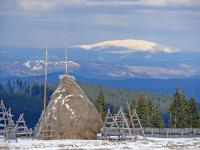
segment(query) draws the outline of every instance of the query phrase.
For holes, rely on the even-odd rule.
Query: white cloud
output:
[[[29,10],[37,9],[48,10],[55,8],[59,6],[85,6],[89,7],[104,6],[146,6],[163,7],[167,6],[168,7],[185,7],[196,6],[200,6],[200,1],[198,0],[17,0],[18,4],[23,8]]]
[[[51,10],[61,6],[87,6],[87,0],[17,0],[18,5],[23,9],[30,10]]]
[[[143,5],[158,6],[189,6],[196,5],[200,5],[200,1],[196,0],[139,0],[135,2],[138,4]]]
[[[54,8],[55,8],[56,4],[56,1],[46,0],[19,0],[17,1],[19,6],[24,9],[29,10],[50,10]]]
[[[127,27],[129,25],[127,21],[130,17],[128,15],[128,17],[126,16],[114,14],[97,14],[93,16],[93,20],[94,20],[96,25],[102,26],[106,26],[109,27],[107,26],[113,27],[111,26],[123,27]]]
[[[195,51],[199,50],[198,44],[199,34],[199,25],[200,27],[199,18],[200,16],[199,9],[191,9],[187,10],[184,6],[199,6],[199,1],[189,0],[191,1],[179,0],[170,1],[158,0],[97,0],[21,0],[0,0],[0,6],[1,28],[1,33],[0,38],[3,45],[17,44],[19,46],[29,45],[34,46],[39,46],[49,40],[54,47],[59,47],[62,43],[56,38],[63,37],[63,34],[68,34],[73,42],[75,44],[86,43],[89,38],[91,42],[102,41],[112,39],[118,39],[135,37],[141,39],[146,39],[175,46],[187,50]],[[150,6],[160,7],[167,6],[182,6],[178,9],[159,9]],[[21,34],[20,38],[18,38],[17,34]],[[123,7],[116,7],[118,6],[125,6]]]
[[[200,1],[198,0],[76,0],[76,3],[72,3],[71,0],[66,0],[65,2],[72,5],[77,4],[83,3],[87,5],[88,6],[184,6],[184,7],[200,5]]]
[[[124,40],[120,40],[106,41],[94,44],[81,45],[75,46],[73,47],[77,47],[82,48],[88,50],[93,49],[97,50],[101,50],[102,48],[117,47],[126,49],[124,50],[115,50],[117,51],[109,50],[109,49],[105,52],[110,53],[126,54],[139,51],[148,52],[155,53],[153,52],[162,51],[167,53],[171,53],[180,51],[179,49],[166,46],[152,42],[141,40],[130,39],[126,39]]]

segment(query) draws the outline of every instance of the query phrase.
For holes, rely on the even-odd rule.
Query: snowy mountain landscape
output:
[[[199,81],[200,77],[200,52],[186,52],[183,50],[148,41],[131,39],[126,39],[124,40],[120,40],[106,41],[93,44],[86,44],[71,46],[68,50],[68,65],[70,74],[76,76],[78,80],[91,83],[96,83],[113,87],[125,88],[129,88],[137,90],[143,89],[152,92],[158,92],[171,93],[178,88],[183,88],[188,96],[194,95],[198,100],[200,97],[198,90],[200,87]],[[0,72],[1,72],[0,77],[5,80],[10,78],[15,79],[19,78],[34,79],[39,79],[41,80],[44,73],[44,68],[43,53],[41,56],[43,49],[23,48],[17,49],[9,48],[7,49],[1,49]],[[59,80],[55,76],[63,73],[65,64],[64,59],[64,49],[58,48],[51,48],[49,51],[49,61],[48,70],[49,74],[55,74],[49,78],[50,82],[56,82]],[[119,80],[118,84],[113,80]],[[13,55],[13,50],[17,53]]]
[[[196,0],[78,0],[0,0],[0,150],[14,149],[41,150],[86,149],[97,150],[105,149],[112,150],[118,149],[149,150],[169,150],[173,149],[184,150],[200,150],[200,29],[200,2]]]
[[[103,79],[122,79],[133,78],[135,79],[140,78],[165,79],[188,78],[200,78],[200,60],[199,62],[200,53],[196,52],[191,53],[187,53],[178,49],[165,46],[155,43],[149,41],[145,41],[132,39],[128,39],[124,40],[120,40],[106,41],[94,44],[74,46],[68,49],[69,57],[72,62],[69,62],[69,68],[76,68],[70,72],[76,73],[82,76]],[[39,75],[42,73],[38,71],[42,69],[42,63],[41,50],[26,48],[28,49],[15,49],[1,50],[1,71],[9,74],[13,76],[28,76],[29,71],[33,72],[33,75]],[[63,59],[64,61],[63,53],[65,52],[61,49],[49,49],[49,58],[50,60],[49,65],[50,72],[55,72],[62,71],[62,67],[64,64]],[[22,70],[21,74],[17,71],[12,73],[13,68]],[[13,50],[20,53],[16,55],[11,54]],[[30,60],[32,66],[30,68],[28,64]],[[16,59],[24,60],[20,62],[19,63]],[[71,64],[73,61],[77,64]],[[25,59],[29,58],[29,60],[25,60]],[[51,60],[55,62],[53,64]],[[22,65],[25,68],[21,68]],[[54,61],[57,59],[57,62]]]

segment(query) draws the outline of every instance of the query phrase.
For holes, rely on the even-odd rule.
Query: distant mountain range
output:
[[[183,51],[179,49],[166,46],[152,42],[140,40],[130,39],[122,40],[106,41],[94,44],[88,44],[73,46],[68,49],[68,54],[70,62],[69,61],[70,72],[78,74],[82,76],[93,78],[102,79],[128,79],[126,78],[141,79],[147,78],[156,79],[162,79],[185,78],[200,78],[200,53]],[[22,48],[1,48],[0,53],[1,62],[0,63],[1,67],[1,71],[7,74],[21,76],[38,75],[42,73],[44,54],[44,49]],[[64,70],[64,49],[55,49],[51,48],[53,49],[49,49],[49,61],[50,59],[49,70],[51,72],[55,72],[59,71]],[[33,65],[30,67],[23,64],[28,64]],[[73,67],[73,63],[77,64]],[[19,70],[14,72],[13,71],[19,69]]]
[[[81,81],[93,81],[107,85],[122,87],[127,88],[141,89],[153,91],[160,91],[171,92],[180,87],[185,89],[189,95],[199,96],[200,82],[200,53],[196,52],[191,52],[153,42],[133,39],[127,39],[123,40],[104,41],[100,43],[76,45],[68,48],[68,59],[69,73],[77,76],[81,78]],[[14,77],[32,78],[40,76],[44,74],[44,57],[45,52],[44,49],[30,48],[4,48],[0,48],[0,79],[8,79]],[[49,48],[49,60],[48,71],[52,74],[62,74],[64,71],[64,49],[58,48]]]
[[[21,59],[23,60],[0,60],[1,68],[1,72],[0,77],[2,77],[7,76],[5,77],[14,76],[21,77],[36,76],[44,74],[44,60],[38,59],[29,60],[25,60]],[[49,73],[54,72],[62,71],[64,72],[65,67],[65,63],[64,61],[56,60],[51,60],[49,61],[48,62],[48,69]],[[80,66],[79,64],[72,61],[68,61],[68,66],[69,70],[73,72],[80,68]]]

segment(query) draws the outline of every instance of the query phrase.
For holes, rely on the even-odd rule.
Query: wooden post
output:
[[[166,130],[166,138],[168,138],[168,130]]]
[[[46,117],[46,94],[47,80],[47,71],[48,57],[47,59],[48,55],[48,48],[46,45],[45,54],[45,73],[44,86],[44,114]]]
[[[129,103],[127,102],[128,109],[131,122],[132,126],[132,130],[131,134],[133,132],[135,136],[136,139],[135,127],[133,121],[132,113],[130,107],[129,108]],[[132,136],[133,136],[133,135],[132,134]],[[133,140],[133,139],[132,138],[132,140]]]
[[[64,52],[65,50],[65,73],[68,74],[68,70],[67,61],[68,61],[67,56],[67,36],[65,36],[64,39],[65,47]]]
[[[3,100],[1,100],[0,103],[0,135],[5,135],[7,131],[7,120],[6,122],[7,112],[5,106],[3,102]]]

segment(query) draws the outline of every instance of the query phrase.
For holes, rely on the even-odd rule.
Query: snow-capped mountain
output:
[[[123,40],[117,40],[100,42],[93,44],[85,44],[73,46],[71,52],[84,53],[84,60],[91,63],[90,68],[87,72],[87,74],[91,71],[92,76],[98,76],[114,78],[159,78],[163,79],[176,78],[187,78],[200,77],[200,59],[200,53],[190,52],[184,51],[170,46],[166,46],[153,42],[141,40],[129,39]]]
[[[94,44],[78,45],[73,47],[77,48],[81,48],[87,50],[91,50],[100,51],[103,49],[108,50],[105,52],[110,53],[127,54],[137,52],[147,52],[151,53],[160,52],[171,53],[178,52],[181,50],[179,49],[168,46],[164,46],[164,45],[153,42],[143,40],[129,39],[124,39],[126,40],[121,40],[105,41]],[[122,50],[114,50],[108,49],[112,47],[120,48]]]
[[[164,44],[160,44],[153,42],[141,40],[130,39],[118,40],[99,42],[91,44],[84,44],[68,47],[68,53],[69,59],[74,61],[68,63],[71,73],[75,73],[81,76],[96,78],[101,79],[116,79],[139,78],[169,79],[176,78],[200,78],[200,52],[190,52],[185,50],[181,50],[177,48],[173,48],[172,46],[164,46]],[[43,66],[44,62],[44,50],[40,49],[31,49],[23,48],[17,49],[0,49],[0,51],[3,51],[0,56],[1,61],[0,64],[1,65],[0,72],[7,73],[12,75],[23,76],[43,74],[44,72]],[[55,48],[49,48],[49,72],[60,72],[64,71],[64,53],[63,49]]]
[[[37,60],[32,59],[34,60],[6,60],[8,61],[2,60],[0,62],[1,66],[1,70],[2,74],[3,72],[13,76],[25,77],[28,76],[35,76],[39,75],[44,74],[44,60],[36,59]],[[52,61],[48,61],[48,71],[49,73],[56,72],[64,72],[65,67],[65,61],[61,61],[51,60]],[[68,67],[70,72],[72,72],[80,68],[80,65],[77,63],[73,61],[68,61]]]
[[[44,62],[45,64],[44,60],[29,60],[25,62],[24,61],[23,66],[24,66],[28,68],[30,68],[30,70],[35,71],[33,70],[40,71],[40,70],[43,71],[44,69]],[[65,61],[48,61],[48,69],[52,70],[55,69],[63,69],[65,65]],[[81,66],[79,64],[73,61],[68,61],[67,64],[68,62],[68,66],[70,69],[74,68],[72,69],[77,69]]]

